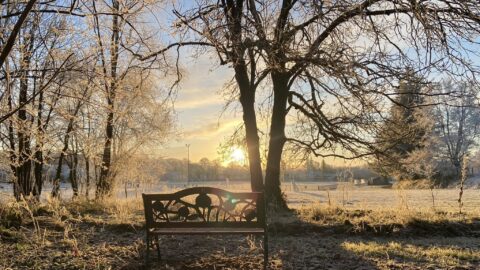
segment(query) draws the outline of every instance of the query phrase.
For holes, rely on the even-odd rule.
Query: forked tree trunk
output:
[[[240,101],[243,111],[243,119],[245,127],[245,136],[247,148],[252,191],[264,191],[263,178],[260,155],[258,131],[254,103],[255,103],[256,81],[255,59],[252,51],[249,51],[250,65],[250,73],[245,60],[245,47],[242,41],[243,37],[242,31],[242,14],[244,5],[244,1],[227,1],[224,11],[227,18],[230,34],[229,38],[232,43],[233,50],[230,56],[235,72],[235,78],[240,91]]]

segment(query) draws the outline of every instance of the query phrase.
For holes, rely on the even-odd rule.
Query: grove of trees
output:
[[[59,195],[60,178],[64,164],[68,165],[74,196],[78,196],[78,165],[84,165],[86,187],[96,187],[96,197],[101,198],[110,194],[115,183],[116,176],[125,172],[129,158],[142,151],[143,146],[161,143],[166,138],[172,127],[170,106],[168,102],[168,88],[161,88],[157,82],[158,74],[164,74],[168,63],[164,61],[140,61],[132,54],[131,50],[142,51],[149,46],[155,46],[157,42],[143,26],[142,15],[156,1],[51,1],[43,2],[1,1],[0,6],[2,16],[0,20],[2,31],[2,55],[6,55],[1,67],[0,96],[0,127],[2,152],[8,155],[14,186],[14,194],[17,199],[31,195],[39,197],[44,186],[46,165],[57,167],[53,178],[51,194],[54,198]],[[10,36],[15,40],[12,46]]]
[[[97,198],[108,196],[129,159],[148,145],[160,143],[171,130],[170,88],[159,89],[158,81],[177,83],[181,76],[180,59],[185,53],[181,48],[186,46],[213,56],[217,64],[232,68],[232,83],[225,89],[242,107],[244,138],[248,154],[252,190],[264,190],[273,208],[287,208],[280,186],[282,159],[290,149],[299,154],[348,159],[376,156],[385,160],[393,154],[405,161],[417,150],[430,149],[427,138],[432,134],[445,144],[442,150],[456,168],[473,144],[476,132],[475,116],[477,91],[475,87],[478,70],[480,7],[477,0],[322,0],[310,1],[288,0],[219,0],[173,1],[119,0],[81,1],[2,1],[0,23],[2,30],[2,74],[0,100],[2,104],[0,117],[2,149],[9,154],[11,170],[14,175],[16,197],[30,194],[39,195],[43,181],[41,173],[43,164],[56,160],[60,169],[64,161],[75,169],[81,157],[87,171],[94,170]],[[159,29],[152,29],[145,24],[160,4],[173,19],[158,20],[164,25]],[[416,107],[429,107],[441,122],[418,121],[423,112]],[[447,78],[457,82],[454,87],[435,87]],[[58,177],[54,178],[52,195],[57,197]],[[406,122],[412,128],[404,131],[397,125]],[[259,111],[266,114],[267,124],[262,124]],[[406,168],[392,165],[392,170],[399,173]],[[267,140],[265,150],[261,145],[262,136]],[[420,90],[428,86],[433,88],[424,92]],[[386,121],[396,128],[386,128]]]

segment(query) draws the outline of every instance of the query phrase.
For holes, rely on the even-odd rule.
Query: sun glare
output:
[[[239,165],[245,165],[246,161],[246,155],[244,151],[240,148],[236,147],[231,147],[229,153],[230,151],[230,155],[226,156],[228,157],[222,162],[223,166],[227,166],[231,163],[235,163]]]
[[[245,161],[246,156],[243,150],[235,147],[236,148],[232,148],[232,151],[230,157],[230,161],[232,161],[238,163],[244,163]]]

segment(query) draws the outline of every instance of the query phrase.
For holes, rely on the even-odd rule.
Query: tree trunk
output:
[[[44,162],[43,153],[43,137],[45,132],[44,127],[42,123],[43,99],[43,90],[39,95],[38,105],[37,122],[37,131],[38,131],[34,157],[35,157],[34,170],[34,175],[35,181],[34,185],[33,194],[39,200],[42,190],[43,182],[43,173],[42,175]]]
[[[52,191],[51,193],[52,197],[56,197],[59,195],[60,185],[60,181],[63,163],[64,158],[65,154],[64,154],[68,149],[68,143],[66,148],[65,146],[65,140],[68,140],[68,134],[65,135],[64,143],[64,147],[61,152],[59,158],[56,171],[55,177],[53,183]]]
[[[113,186],[112,180],[110,176],[111,162],[112,147],[113,133],[113,122],[114,114],[112,110],[108,114],[106,129],[106,135],[103,155],[102,160],[102,164],[100,168],[100,172],[98,184],[97,186],[96,197],[99,198],[110,195],[112,190]]]
[[[17,200],[20,198],[16,196],[20,193],[19,189],[17,171],[17,163],[16,165],[17,159],[15,137],[13,125],[13,121],[14,120],[10,119],[8,127],[8,135],[10,146],[10,167],[14,175],[14,179],[13,187],[14,195]],[[12,109],[12,95],[10,87],[10,83],[7,78],[8,96],[7,104],[10,112]],[[9,74],[8,63],[6,67],[7,73],[8,74]]]
[[[29,196],[32,191],[31,170],[31,161],[30,156],[31,152],[30,145],[30,137],[28,133],[27,133],[29,129],[27,127],[28,123],[26,107],[22,107],[18,112],[19,125],[17,134],[18,140],[18,155],[17,178],[18,189],[16,191],[15,198],[20,199],[21,196]],[[28,79],[25,73],[20,80],[19,104],[25,104],[28,99],[27,95],[28,89]],[[29,59],[26,59],[26,65],[28,66]]]
[[[25,6],[25,8],[22,12],[10,34],[1,51],[0,56],[0,68],[2,67],[9,54],[14,46],[16,38],[19,35],[21,31],[20,31],[28,15],[32,9],[36,1],[37,0],[29,0]]]
[[[69,175],[70,182],[71,182],[73,194],[73,198],[77,198],[79,194],[79,188],[77,176],[78,158],[77,149],[75,149],[72,153],[72,157]]]
[[[34,174],[35,182],[33,191],[33,195],[38,199],[39,199],[42,191],[43,183],[43,173],[42,175],[43,170],[44,160],[43,155],[43,151],[38,149],[35,151],[35,155]]]
[[[112,190],[114,185],[111,173],[112,153],[112,146],[114,126],[114,120],[115,100],[117,84],[117,68],[119,53],[119,37],[120,39],[119,19],[119,15],[113,15],[112,20],[112,35],[110,49],[110,85],[106,89],[107,95],[108,111],[106,127],[105,142],[102,160],[99,182],[98,183],[95,197],[100,198],[111,195]],[[115,0],[112,3],[113,13],[118,14],[119,12],[119,2]]]
[[[85,164],[86,178],[86,184],[85,195],[87,200],[89,199],[89,195],[90,181],[90,162],[89,158],[84,156],[85,160]]]
[[[266,172],[266,178],[265,180],[267,201],[279,209],[288,209],[286,202],[282,195],[280,183],[281,159],[284,145],[286,141],[285,128],[286,109],[288,96],[288,87],[289,75],[277,72],[272,72],[271,78],[273,82],[274,100],[271,122],[270,133]]]
[[[65,155],[68,150],[69,141],[70,135],[73,130],[74,124],[74,117],[72,116],[67,127],[67,130],[64,139],[63,143],[64,143],[62,150],[60,153],[59,159],[56,171],[55,177],[53,182],[52,193],[51,192],[52,197],[56,197],[59,195],[60,183],[61,174],[63,162],[64,158],[65,160]],[[78,105],[77,108],[79,107]]]
[[[259,146],[259,139],[258,132],[255,109],[254,105],[255,101],[255,95],[256,87],[250,84],[247,74],[247,70],[245,66],[245,62],[241,61],[235,68],[235,77],[240,90],[240,102],[242,106],[243,114],[243,118],[246,134],[246,141],[248,153],[249,165],[251,181],[251,187],[252,191],[263,191],[263,178]]]

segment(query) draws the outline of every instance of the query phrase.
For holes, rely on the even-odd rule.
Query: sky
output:
[[[222,112],[226,102],[220,92],[226,83],[232,79],[233,71],[227,66],[218,66],[216,55],[203,54],[194,60],[187,49],[182,49],[180,60],[184,74],[183,78],[179,86],[175,104],[177,130],[179,135],[174,138],[162,147],[160,155],[166,158],[177,158],[182,159],[187,158],[187,149],[186,144],[190,144],[190,158],[194,163],[205,156],[210,160],[219,158],[218,152],[219,146],[226,138],[232,135],[236,127],[240,125],[242,121],[240,108],[234,112],[230,110]],[[162,29],[162,26],[171,25],[171,7],[164,7],[154,19],[148,19],[159,32],[170,33],[167,28]],[[190,7],[191,1],[178,1],[175,5],[182,5],[186,8]],[[164,42],[169,43],[171,37],[160,34]],[[335,163],[342,163],[337,160],[331,160]],[[359,42],[370,42],[367,40],[359,40]],[[234,106],[238,107],[238,100]]]
[[[182,80],[178,88],[174,106],[176,117],[175,125],[179,135],[171,139],[159,149],[161,157],[168,158],[186,159],[188,154],[186,144],[190,145],[189,149],[190,161],[196,162],[205,157],[211,160],[221,158],[218,152],[220,144],[225,142],[242,123],[242,116],[240,104],[235,100],[228,110],[224,110],[226,101],[221,92],[227,82],[233,78],[233,71],[227,66],[219,66],[216,61],[207,54],[195,59],[186,51],[181,58],[181,64],[183,73]],[[326,158],[327,163],[342,166],[347,166],[364,164],[360,161],[348,161],[335,158]],[[247,161],[239,161],[237,157],[228,157],[232,160],[243,163]]]
[[[187,149],[186,144],[190,144],[190,158],[194,163],[205,157],[211,160],[221,157],[217,154],[220,144],[228,137],[232,135],[234,131],[242,122],[241,109],[234,113],[230,110],[222,114],[226,101],[220,93],[225,84],[233,78],[233,72],[228,66],[218,66],[217,56],[206,53],[196,57],[189,47],[182,47],[179,60],[182,71],[182,79],[178,87],[174,104],[176,117],[175,123],[178,136],[172,138],[159,149],[161,157],[187,159]],[[168,26],[172,25],[174,19],[171,12],[172,8],[169,4],[146,14],[149,27],[156,30],[165,45],[176,41],[175,37],[172,37]],[[192,4],[188,1],[179,1],[174,3],[178,7],[188,8]],[[237,100],[233,106],[239,105]]]
[[[213,59],[210,59],[208,55],[202,55],[200,58],[194,59],[187,57],[182,58],[183,77],[178,89],[174,107],[176,114],[176,126],[179,136],[171,140],[163,147],[161,155],[166,158],[187,158],[187,149],[186,144],[190,144],[190,158],[194,163],[204,157],[212,160],[220,156],[217,154],[220,143],[224,142],[226,138],[233,134],[235,128],[241,124],[241,115],[239,112],[235,113],[229,110],[223,113],[226,102],[221,93],[221,91],[225,84],[232,79],[233,73],[228,67],[218,67]]]

